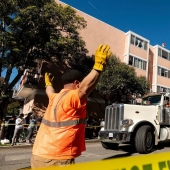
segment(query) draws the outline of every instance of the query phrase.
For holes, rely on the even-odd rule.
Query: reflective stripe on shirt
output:
[[[52,122],[43,118],[42,120],[42,124],[43,122],[46,126],[53,127],[58,127],[56,128],[61,127],[72,126],[74,125],[85,124],[86,120],[85,118],[73,120],[69,120],[60,122],[57,122],[57,113],[56,115],[57,111],[57,108],[58,104],[60,101],[69,91],[67,91],[63,93],[58,100],[58,101],[54,109],[54,116],[55,122]]]
[[[85,124],[86,119],[81,119],[71,120],[59,122],[51,122],[47,120],[43,119],[42,120],[42,124],[43,122],[46,126],[53,127],[63,127],[77,125],[81,124]]]

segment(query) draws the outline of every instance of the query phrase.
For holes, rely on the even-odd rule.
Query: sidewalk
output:
[[[1,145],[0,148],[22,148],[26,147],[30,147],[34,146],[26,143],[19,143],[16,145],[12,146],[9,144]],[[91,139],[87,139],[86,138],[85,143],[91,143],[100,142],[100,140],[96,137],[96,138]]]

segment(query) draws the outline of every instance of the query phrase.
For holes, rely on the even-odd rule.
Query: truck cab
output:
[[[142,153],[150,153],[152,150],[154,145],[157,145],[161,141],[165,141],[170,139],[170,104],[169,106],[170,100],[170,93],[150,93],[152,94],[145,95],[142,99],[141,105],[123,104],[124,103],[119,104],[115,103],[106,107],[105,112],[105,120],[104,125],[101,129],[99,133],[99,138],[103,147],[107,149],[116,149],[120,143],[127,143],[134,144],[137,152]]]

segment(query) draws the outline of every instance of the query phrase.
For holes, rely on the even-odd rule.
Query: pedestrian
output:
[[[37,119],[36,127],[36,131],[38,131],[42,120],[42,116],[39,116]]]
[[[28,128],[26,127],[28,127],[30,122],[30,118],[33,113],[31,112],[29,112],[25,118],[26,125],[24,127]]]
[[[17,143],[19,142],[19,137],[23,130],[23,124],[25,124],[24,114],[22,113],[18,115],[20,116],[16,119],[15,124],[16,124],[15,127],[14,134],[12,140],[11,146],[12,146]]]
[[[65,72],[62,76],[62,80],[64,87],[59,93],[55,93],[54,89],[51,82],[52,78],[50,73],[46,73],[45,75],[46,93],[49,99],[49,103],[44,115],[33,146],[31,161],[31,167],[32,169],[40,167],[55,166],[63,166],[75,163],[75,158],[81,155],[81,152],[85,151],[85,135],[86,107],[86,101],[88,96],[92,91],[95,87],[103,70],[107,59],[111,54],[109,45],[100,45],[96,51],[95,56],[95,63],[90,73],[89,73],[85,78],[82,73],[76,70],[72,69]]]
[[[8,121],[7,133],[6,138],[9,139],[10,143],[12,143],[12,138],[14,133],[15,127],[15,123],[16,117],[14,114]]]
[[[85,135],[88,139],[92,139],[93,137],[93,133],[94,129],[93,124],[94,124],[94,120],[92,115],[90,115],[89,118],[86,119],[86,129],[84,130],[86,130],[85,134],[87,135]]]
[[[32,139],[33,133],[35,129],[36,125],[36,121],[37,121],[35,116],[33,113],[30,117],[29,125],[27,129],[29,133],[28,134],[26,138],[26,143],[29,144],[33,144]]]

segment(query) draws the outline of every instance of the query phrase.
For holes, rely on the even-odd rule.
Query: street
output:
[[[125,157],[139,155],[135,150],[134,146],[129,145],[127,144],[123,144],[119,146],[118,150],[108,150],[104,149],[101,145],[100,142],[88,142],[90,143],[86,143],[86,151],[82,153],[81,157],[76,158],[76,163],[85,162],[95,161],[100,160],[104,160],[114,158]],[[18,170],[23,168],[30,167],[30,162],[31,152],[32,146],[23,146],[19,147],[16,147],[0,148],[0,170]],[[170,151],[170,143],[162,143],[157,146],[156,146],[151,154],[159,153],[162,152],[166,152]]]

